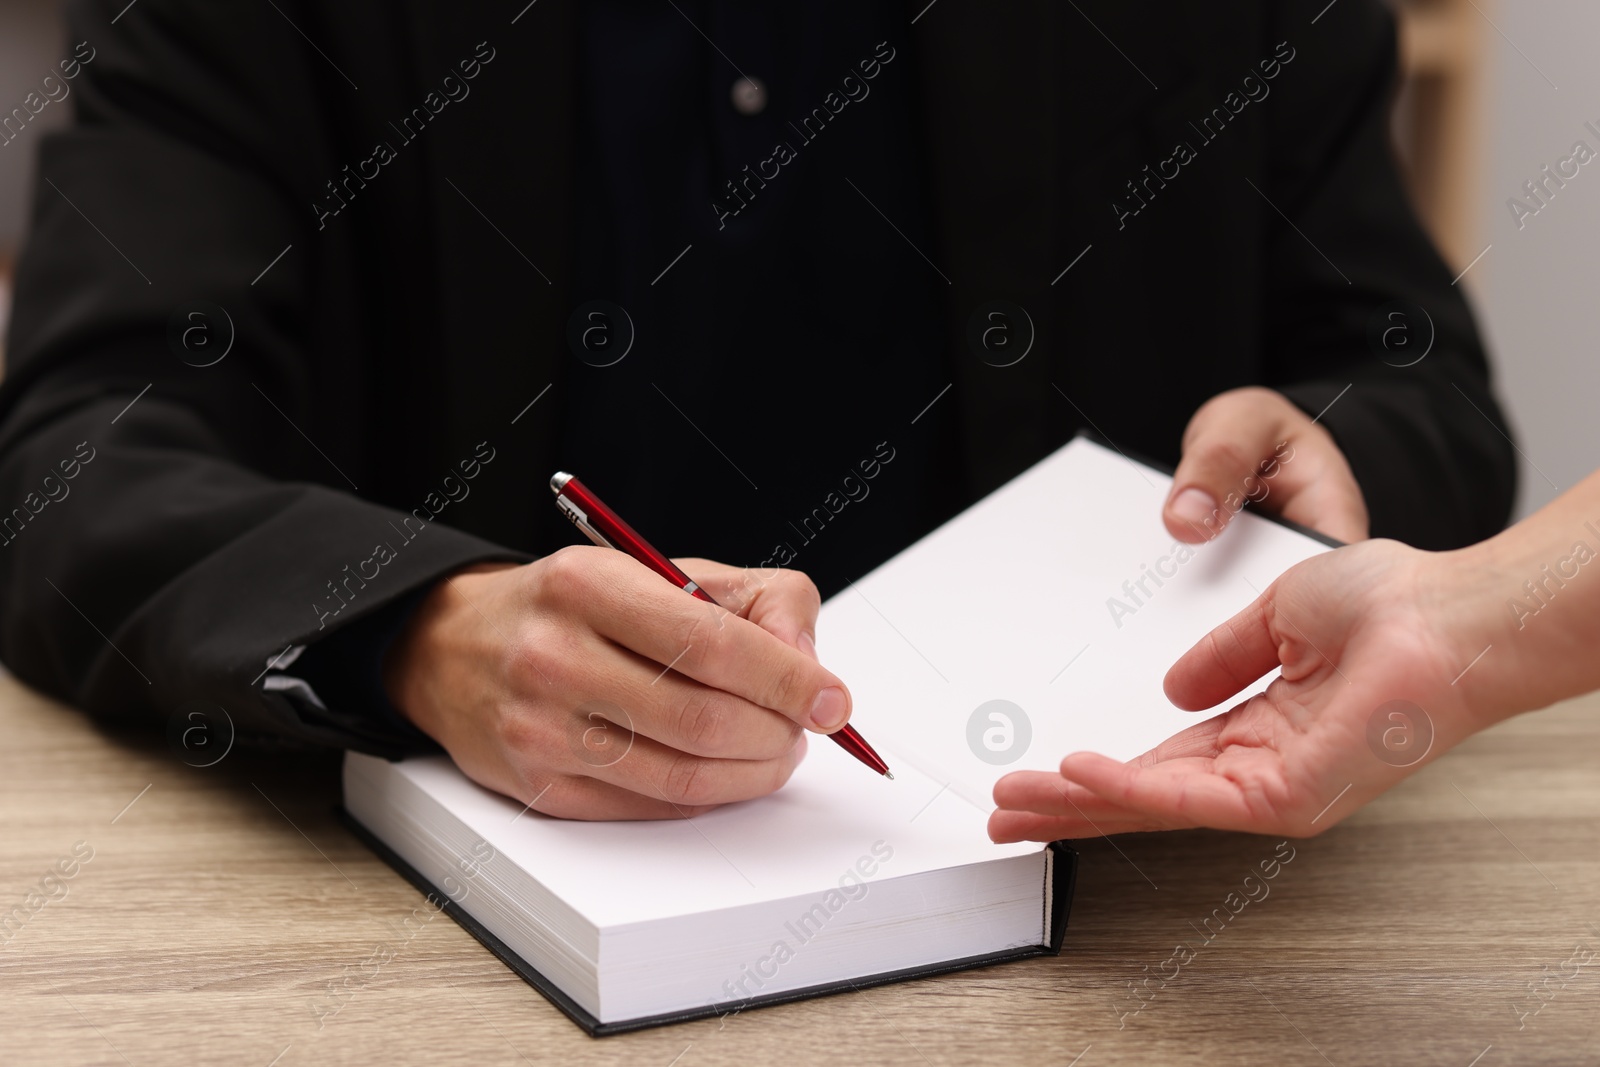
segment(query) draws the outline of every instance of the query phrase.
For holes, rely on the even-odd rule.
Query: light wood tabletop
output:
[[[766,1063],[1275,1064],[1437,1064],[1452,1067],[1600,1063],[1600,699],[1589,698],[1515,720],[1467,742],[1323,836],[1279,847],[1278,840],[1208,832],[1137,836],[1085,843],[1064,954],[604,1039],[589,1039],[447,917],[401,926],[423,898],[358,842],[337,819],[339,757],[229,752],[213,766],[162,736],[111,736],[82,716],[0,676],[0,918],[14,914],[0,934],[0,1064],[429,1064],[609,1063],[655,1067]],[[1243,903],[1244,880],[1266,860],[1293,855]]]

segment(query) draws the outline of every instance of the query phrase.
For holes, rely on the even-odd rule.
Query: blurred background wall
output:
[[[1398,0],[1405,80],[1396,108],[1395,133],[1415,202],[1485,325],[1523,460],[1520,515],[1532,510],[1600,464],[1600,366],[1594,342],[1600,334],[1600,242],[1600,165],[1584,167],[1562,187],[1547,182],[1541,201],[1530,198],[1523,184],[1544,179],[1541,167],[1555,167],[1580,139],[1600,154],[1600,67],[1592,54],[1600,45],[1600,5],[1582,0]],[[57,23],[60,0],[0,0],[0,114],[7,114],[70,50]],[[68,108],[51,103],[18,139],[0,149],[0,325],[6,317],[9,266],[23,233],[39,136],[68,116]],[[1515,197],[1539,211],[1516,218],[1507,201]]]
[[[46,74],[59,73],[58,61],[69,56],[57,14],[60,0],[0,0],[0,115],[9,115]],[[37,141],[42,126],[59,125],[69,114],[67,107],[51,104],[29,125],[28,132],[0,148],[0,255],[9,259],[23,230]],[[64,103],[70,106],[70,95]]]
[[[1599,154],[1600,131],[1600,6],[1589,0],[1500,0],[1486,7],[1499,29],[1488,34],[1488,89],[1479,121],[1488,132],[1483,153],[1470,162],[1482,176],[1478,201],[1479,247],[1492,247],[1464,281],[1478,296],[1523,454],[1522,502],[1524,513],[1569,488],[1600,463],[1600,248],[1600,159],[1584,168],[1519,227],[1507,203],[1513,196],[1532,204],[1523,184],[1543,178],[1541,167],[1555,168],[1580,139]]]
[[[61,0],[0,0],[0,115],[9,115],[46,74],[59,72],[58,61],[68,56],[57,14]],[[62,122],[69,115],[68,108],[50,104],[42,111],[27,133],[0,148],[0,355],[3,355],[3,327],[9,312],[10,266],[24,227],[35,159],[37,135],[45,127]]]

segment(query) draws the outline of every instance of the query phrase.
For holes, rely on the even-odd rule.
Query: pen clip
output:
[[[601,547],[614,548],[617,547],[598,530],[588,522],[586,513],[579,508],[569,497],[563,495],[557,497],[557,505],[564,515],[594,543]]]

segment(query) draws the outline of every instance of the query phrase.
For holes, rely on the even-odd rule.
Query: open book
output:
[[[546,818],[471,782],[442,755],[393,762],[351,753],[344,769],[345,807],[371,845],[585,1029],[597,1035],[1060,950],[1076,857],[1068,848],[990,844],[985,831],[993,781],[1016,768],[1053,769],[1067,752],[1089,749],[1128,759],[1199,719],[1169,706],[1160,687],[1167,666],[1205,632],[1245,605],[1284,569],[1326,548],[1316,539],[1248,512],[1237,516],[1225,537],[1200,547],[1177,546],[1160,523],[1168,476],[1081,437],[824,604],[816,633],[820,656],[853,689],[854,722],[895,770],[894,781],[873,774],[835,746],[816,742],[792,780],[776,795],[665,823],[580,823]]]

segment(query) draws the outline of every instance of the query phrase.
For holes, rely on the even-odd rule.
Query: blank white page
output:
[[[478,835],[601,929],[826,892],[864,858],[875,860],[877,880],[1034,853],[1038,844],[992,845],[985,832],[992,783],[1017,768],[1053,769],[1070,750],[1091,749],[1127,759],[1203,717],[1171,708],[1160,689],[1166,667],[1205,632],[1240,608],[1288,566],[1326,549],[1313,539],[1250,514],[1239,514],[1219,541],[1200,548],[1138,606],[1120,588],[1174,547],[1159,518],[1169,478],[1080,438],[823,605],[817,633],[822,660],[852,687],[856,725],[890,763],[897,780],[877,777],[825,738],[811,737],[809,754],[787,786],[775,795],[687,819],[653,823],[589,823],[548,819],[470,781],[444,756],[400,761],[394,769],[438,799]],[[1008,765],[985,764],[968,747],[967,722],[978,705],[998,697],[1020,705],[1032,725],[1026,754]],[[1115,595],[1136,609],[1115,624],[1105,602]],[[886,861],[872,851],[879,841],[894,852]]]
[[[1038,844],[995,846],[985,836],[987,808],[976,807],[919,773],[885,746],[878,749],[897,768],[892,782],[870,771],[825,738],[811,737],[809,754],[788,784],[778,793],[758,800],[722,807],[688,820],[652,822],[578,822],[522,813],[522,805],[470,781],[444,756],[403,760],[394,769],[428,792],[485,841],[601,929],[791,897],[824,895],[865,857],[874,881],[1038,852]],[[346,760],[374,760],[351,752]]]
[[[1242,608],[1291,565],[1328,549],[1319,541],[1251,513],[1238,513],[1220,539],[1192,548],[1194,557],[1179,565],[1160,515],[1171,478],[1080,437],[824,604],[816,635],[821,661],[849,684],[854,698],[853,723],[869,740],[885,739],[924,773],[982,807],[990,807],[992,785],[1002,774],[1022,768],[1054,770],[1070,751],[1093,750],[1126,760],[1234,702],[1205,713],[1180,712],[1166,700],[1161,686],[1166,669],[1197,640]],[[979,759],[969,745],[968,722],[980,704],[1003,699],[1020,707],[1031,726],[1031,741],[1016,761],[998,766]],[[1146,580],[1136,602],[1122,587],[1158,565],[1173,576]],[[1114,596],[1133,611],[1115,619],[1107,601]],[[1002,733],[990,740],[1004,749]]]

